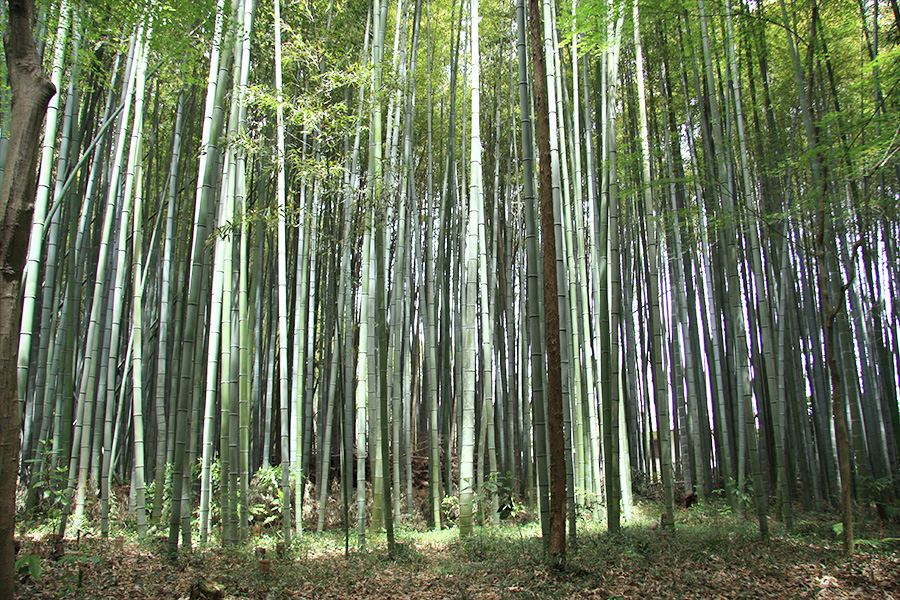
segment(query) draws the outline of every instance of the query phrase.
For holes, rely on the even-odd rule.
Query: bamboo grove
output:
[[[630,520],[634,492],[661,481],[665,526],[672,526],[676,495],[723,496],[733,509],[757,518],[764,537],[773,518],[791,528],[795,511],[843,507],[848,549],[852,549],[852,506],[892,501],[900,491],[898,387],[900,346],[900,195],[900,13],[896,0],[633,0],[450,1],[446,0],[213,0],[124,2],[38,1],[37,38],[55,88],[43,132],[33,224],[23,285],[18,381],[22,437],[19,509],[26,515],[57,509],[63,526],[169,531],[169,547],[240,542],[267,526],[288,543],[304,531],[343,525],[361,548],[374,533],[413,523],[458,527],[462,536],[522,505],[550,528],[550,472],[565,469],[567,535],[576,536],[579,518],[604,520],[611,531]],[[563,416],[564,465],[550,459],[544,287],[538,171],[550,166]],[[550,159],[539,160],[535,130],[537,89],[546,94]],[[280,490],[277,518],[258,512],[252,490],[266,477]],[[527,26],[537,17],[545,67],[537,87]],[[5,163],[10,104],[3,89],[1,163]],[[117,506],[117,494],[130,497],[127,518]]]

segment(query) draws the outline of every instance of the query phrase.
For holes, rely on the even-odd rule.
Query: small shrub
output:
[[[16,559],[14,567],[16,573],[21,577],[29,577],[34,580],[40,579],[42,568],[41,561],[39,557],[33,554],[25,554]]]

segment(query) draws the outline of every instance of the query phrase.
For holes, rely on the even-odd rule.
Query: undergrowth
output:
[[[121,544],[86,534],[67,543],[62,556],[43,533],[27,532],[21,555],[36,557],[22,563],[18,598],[186,598],[197,582],[216,582],[228,599],[259,598],[504,598],[740,598],[750,588],[755,598],[895,598],[900,596],[900,553],[894,541],[900,537],[897,524],[881,522],[860,514],[860,529],[867,537],[854,558],[845,557],[833,528],[835,514],[803,514],[789,533],[780,522],[772,520],[770,540],[761,541],[755,520],[733,513],[719,500],[676,511],[675,528],[658,527],[661,506],[651,503],[637,505],[617,534],[610,534],[602,521],[581,520],[569,546],[567,562],[561,570],[546,561],[539,524],[531,523],[476,527],[472,534],[462,538],[456,528],[422,532],[412,525],[398,526],[396,551],[390,556],[384,533],[369,534],[362,549],[354,533],[346,546],[343,532],[337,527],[322,534],[304,533],[285,552],[279,552],[279,538],[268,530],[253,536],[246,544],[222,548],[213,544],[180,553],[174,560],[167,559],[163,534],[141,538],[125,531]]]

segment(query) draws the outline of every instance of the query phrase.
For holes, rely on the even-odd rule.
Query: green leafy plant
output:
[[[49,520],[54,520],[58,519],[69,502],[69,496],[67,488],[68,482],[68,468],[52,468],[48,466],[43,473],[35,474],[37,478],[34,484],[34,506],[31,513],[31,517],[39,520],[45,518]],[[32,459],[39,463],[41,459]]]
[[[25,554],[16,559],[14,567],[17,574],[21,576],[27,576],[34,580],[40,579],[42,568],[41,561],[39,557],[33,554]]]
[[[900,496],[900,477],[890,476],[875,479],[869,476],[864,476],[859,478],[859,484],[867,490],[869,495],[874,499],[883,502]]]
[[[444,519],[455,521],[459,515],[459,497],[454,495],[447,495],[442,499],[441,504]]]
[[[65,554],[59,562],[73,567],[75,580],[75,587],[81,589],[83,582],[83,576],[85,567],[95,567],[101,564],[102,560],[99,556],[76,554]]]
[[[259,528],[265,528],[271,526],[277,526],[281,517],[282,498],[281,477],[281,466],[270,466],[259,469],[250,482],[249,497],[249,509],[251,522]]]

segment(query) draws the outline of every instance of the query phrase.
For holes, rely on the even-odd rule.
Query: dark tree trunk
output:
[[[16,372],[21,305],[19,297],[23,270],[25,265],[35,197],[36,167],[41,129],[49,100],[55,94],[55,87],[44,77],[32,34],[33,0],[9,0],[9,19],[4,44],[12,98],[8,154],[0,196],[0,600],[12,600],[14,592],[14,559],[15,492],[17,484],[20,424]]]
[[[832,410],[837,441],[840,484],[840,495],[841,517],[843,528],[843,547],[846,554],[853,554],[854,548],[853,512],[851,482],[851,465],[849,431],[845,409],[845,401],[842,389],[842,379],[837,357],[837,347],[834,333],[835,321],[840,308],[840,304],[836,308],[829,310],[825,316],[824,328],[826,359],[831,379],[831,390]]]
[[[843,308],[847,291],[852,284],[855,277],[855,268],[851,267],[847,281],[836,290],[833,305],[829,300],[829,288],[826,273],[827,265],[825,253],[825,208],[824,203],[820,206],[818,215],[819,227],[817,242],[817,261],[819,294],[824,317],[823,327],[826,362],[831,382],[831,403],[837,444],[840,488],[840,504],[843,530],[842,531],[844,554],[851,555],[854,551],[853,505],[852,490],[852,472],[849,429],[846,412],[846,402],[843,391],[841,372],[837,357],[838,349],[835,337],[835,325],[837,316]],[[862,236],[853,246],[850,255],[850,260],[855,261],[857,252],[863,243]]]
[[[548,377],[546,388],[548,412],[547,426],[550,450],[550,533],[548,543],[548,552],[551,559],[559,563],[564,563],[566,548],[566,484],[565,441],[563,427],[563,404],[561,370],[559,309],[556,272],[557,264],[553,207],[548,94],[543,46],[541,8],[538,0],[529,0],[529,21],[534,77],[534,90],[535,130],[539,156],[539,192],[541,215],[541,240],[543,252],[545,327]]]

